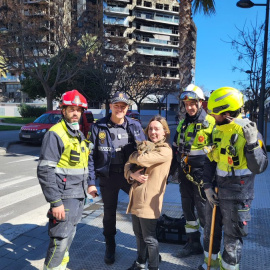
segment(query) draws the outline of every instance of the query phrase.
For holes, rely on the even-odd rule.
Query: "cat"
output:
[[[150,152],[156,150],[154,151],[159,151],[161,150],[157,149],[155,143],[146,140],[142,141],[137,141],[136,139],[137,151],[140,156],[146,153],[146,154]],[[131,164],[130,170],[134,173],[135,172],[142,169],[146,169],[146,168],[135,164]],[[141,172],[144,173],[145,171],[145,170]]]

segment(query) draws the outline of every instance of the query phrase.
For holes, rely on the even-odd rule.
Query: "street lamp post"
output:
[[[267,0],[267,4],[254,4],[252,1],[248,0],[239,0],[236,5],[239,7],[244,8],[250,8],[254,6],[266,6],[265,28],[264,39],[263,59],[262,72],[261,88],[260,92],[259,107],[258,129],[263,136],[264,130],[264,111],[265,91],[266,74],[267,56],[268,36],[269,11],[269,0]]]

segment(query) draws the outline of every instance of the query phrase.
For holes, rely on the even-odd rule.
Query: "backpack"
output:
[[[159,242],[167,243],[180,244],[185,244],[187,240],[186,237],[185,227],[186,221],[183,215],[179,218],[174,218],[170,217],[165,214],[163,214],[159,219],[158,218],[156,230],[157,238]]]

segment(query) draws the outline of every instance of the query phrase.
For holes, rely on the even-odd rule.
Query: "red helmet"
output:
[[[65,92],[62,96],[60,103],[60,107],[65,106],[77,106],[81,107],[85,109],[87,109],[87,101],[85,97],[76,90],[72,90],[72,91]]]

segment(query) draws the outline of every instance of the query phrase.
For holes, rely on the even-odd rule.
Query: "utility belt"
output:
[[[124,165],[120,164],[113,164],[111,165],[110,166],[109,171],[112,172],[119,173],[123,173],[124,171]]]

